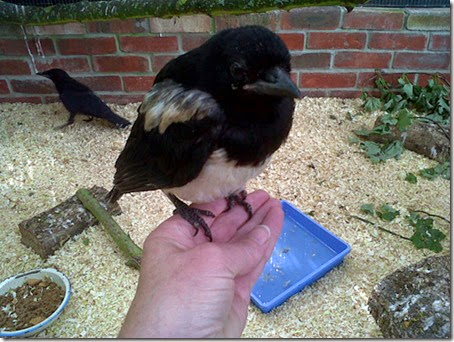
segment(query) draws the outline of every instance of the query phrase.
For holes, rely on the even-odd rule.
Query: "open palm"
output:
[[[208,242],[203,232],[193,236],[194,228],[177,214],[164,222],[151,233],[144,244],[144,254],[137,292],[120,333],[120,337],[240,337],[246,323],[251,291],[271,254],[282,230],[284,215],[279,201],[272,199],[265,191],[256,191],[248,196],[247,200],[252,206],[254,215],[250,220],[243,207],[236,207],[226,212],[226,201],[222,199],[206,204],[196,205],[197,208],[209,210],[215,214],[215,218],[205,217],[213,235],[213,242]]]

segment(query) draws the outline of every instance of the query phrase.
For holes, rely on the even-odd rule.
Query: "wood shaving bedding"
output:
[[[435,162],[406,150],[400,160],[392,160],[379,164],[372,164],[358,147],[347,142],[352,130],[372,126],[378,113],[359,115],[361,101],[330,98],[306,98],[298,101],[293,128],[287,142],[275,155],[269,168],[248,186],[249,191],[260,188],[267,190],[272,196],[290,201],[307,213],[312,211],[317,221],[350,244],[353,250],[341,265],[270,313],[265,315],[251,303],[244,337],[364,338],[382,336],[367,308],[367,301],[373,287],[386,274],[434,254],[425,250],[416,250],[412,244],[350,217],[351,214],[364,216],[359,209],[364,202],[379,205],[386,202],[401,211],[401,216],[391,223],[382,225],[408,237],[413,233],[404,220],[408,208],[421,209],[449,218],[450,206],[449,181],[440,178],[431,181],[418,177],[418,184],[411,184],[404,180],[406,173],[433,166]],[[66,121],[68,114],[60,103],[41,105],[16,103],[0,105],[0,236],[2,248],[0,259],[0,279],[39,267],[56,266],[70,278],[73,288],[73,296],[61,317],[38,336],[43,337],[77,338],[116,337],[134,295],[139,272],[126,266],[125,260],[111,239],[100,226],[90,227],[67,243],[46,261],[20,243],[18,223],[56,205],[75,193],[78,188],[96,185],[110,188],[114,172],[114,163],[128,136],[130,128],[119,130],[98,119],[88,123],[78,117],[74,125],[57,132],[52,128]],[[124,213],[116,220],[138,245],[142,245],[149,232],[172,214],[173,206],[159,191],[126,195],[119,201]],[[133,121],[139,104],[110,105],[116,113]],[[450,247],[449,224],[436,219],[436,226],[449,236],[443,243],[444,253],[448,253]],[[353,122],[347,118],[349,112],[354,115]]]

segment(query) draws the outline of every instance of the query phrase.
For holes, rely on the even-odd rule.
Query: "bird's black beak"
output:
[[[48,75],[43,72],[39,72],[36,74],[44,77],[49,78],[50,78],[49,75]]]
[[[300,98],[301,94],[298,88],[292,80],[286,71],[279,67],[274,67],[266,72],[264,76],[260,79],[254,83],[244,85],[242,89],[253,92],[260,94],[276,96],[296,98]]]

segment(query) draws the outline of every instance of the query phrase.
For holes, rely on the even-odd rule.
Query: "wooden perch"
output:
[[[450,155],[450,142],[439,128],[437,125],[415,121],[405,132],[401,132],[396,126],[392,127],[391,134],[384,135],[372,134],[364,138],[375,142],[382,143],[398,140],[402,141],[406,149],[410,150],[423,155],[429,158],[442,162],[446,161]],[[380,117],[375,121],[374,128],[382,124],[381,117]],[[449,127],[446,128],[449,134]]]
[[[143,250],[135,244],[131,238],[125,233],[123,231],[116,221],[109,215],[109,213],[87,189],[79,189],[76,193],[76,195],[86,208],[97,218],[120,249],[129,259],[127,265],[139,269],[140,269],[140,262],[143,255]]]
[[[88,211],[84,207],[75,194],[62,203],[30,219],[22,221],[19,225],[19,229],[21,236],[21,242],[25,245],[31,248],[44,259],[53,254],[56,250],[60,248],[72,237],[79,234],[86,228],[98,224],[97,219]],[[106,189],[94,186],[90,191],[101,201],[107,193]],[[121,215],[121,209],[117,203],[108,210],[114,215]]]
[[[263,12],[275,9],[288,9],[296,7],[336,5],[350,7],[365,3],[367,0],[251,0],[247,1],[241,0],[124,0],[111,0],[109,1],[87,1],[43,7],[29,6],[19,6],[8,2],[0,1],[0,22],[30,25],[39,25],[63,23],[68,22],[118,19],[148,17],[169,18],[175,16],[198,14],[207,14],[211,16],[226,14],[239,14]]]

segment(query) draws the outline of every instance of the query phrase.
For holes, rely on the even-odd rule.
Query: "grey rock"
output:
[[[418,263],[400,269],[385,277],[374,289],[368,303],[370,312],[379,326],[384,338],[451,338],[450,301],[450,255],[429,257]]]

